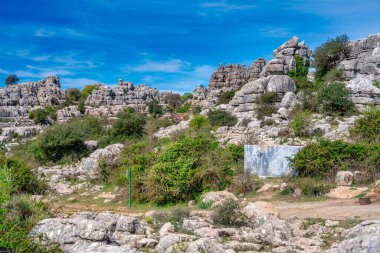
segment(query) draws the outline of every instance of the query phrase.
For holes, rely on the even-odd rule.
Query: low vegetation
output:
[[[300,177],[312,177],[325,180],[333,180],[337,172],[341,170],[359,171],[363,173],[362,180],[365,181],[370,181],[380,176],[380,144],[348,143],[340,140],[336,141],[324,140],[320,140],[319,142],[310,144],[298,152],[294,157],[289,159],[291,165]]]
[[[225,126],[233,126],[237,123],[238,119],[230,113],[226,111],[220,110],[210,110],[208,114],[207,114],[209,121],[212,126],[218,126],[216,127]]]
[[[359,142],[374,143],[379,143],[380,141],[380,109],[375,107],[373,107],[364,113],[364,117],[360,118],[356,120],[353,129],[351,129],[350,134],[353,139]]]
[[[216,104],[217,105],[223,104],[227,104],[231,101],[235,94],[237,90],[233,89],[228,91],[227,91],[222,94],[218,100]]]
[[[257,106],[256,110],[257,118],[260,119],[264,119],[264,117],[269,116],[270,116],[277,111],[277,109],[275,105],[275,101],[276,103],[278,99],[278,95],[277,92],[266,92],[268,93],[264,93],[257,97]]]
[[[323,112],[332,115],[341,115],[341,116],[349,114],[355,111],[355,106],[350,97],[352,93],[350,89],[346,88],[344,84],[339,82],[334,82],[329,84],[324,84],[321,88],[318,93],[318,101],[322,108]]]

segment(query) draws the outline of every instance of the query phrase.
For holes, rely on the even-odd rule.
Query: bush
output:
[[[130,138],[141,138],[144,134],[144,129],[146,122],[146,115],[136,112],[131,108],[129,108],[117,114],[118,118],[113,125],[110,135],[116,139],[123,140]]]
[[[298,55],[295,56],[296,65],[294,70],[290,70],[288,73],[289,76],[293,78],[296,77],[306,77],[308,73],[308,70],[309,62],[305,62],[304,58]]]
[[[337,67],[337,64],[346,57],[348,57],[350,53],[349,42],[347,35],[342,35],[332,39],[330,39],[314,50],[313,57],[313,65],[316,69],[315,76],[319,79],[323,78],[329,71]]]
[[[321,196],[327,193],[336,186],[333,183],[325,182],[318,179],[311,178],[305,177],[307,178],[297,177],[293,177],[286,180],[287,185],[288,185],[286,189],[285,189],[279,194],[286,195],[292,193],[297,189],[301,189],[303,195],[309,197],[317,196]]]
[[[70,105],[74,104],[80,100],[81,98],[81,91],[80,91],[76,88],[71,88],[67,90],[66,101],[66,105]]]
[[[210,110],[208,114],[207,115],[211,125],[220,127],[221,126],[234,126],[237,122],[238,121],[236,117],[230,113],[226,111],[220,110]]]
[[[191,110],[192,108],[192,113],[195,115],[197,115],[201,113],[202,109],[200,106],[192,106]]]
[[[236,92],[236,90],[232,89],[234,90],[230,90],[223,93],[218,100],[216,105],[224,104],[228,104],[232,99],[234,96]]]
[[[291,123],[290,122],[290,127],[292,130],[295,136],[300,137],[307,137],[310,135],[310,131],[311,115],[310,113],[299,111],[294,117]]]
[[[189,103],[186,103],[183,105],[179,107],[178,112],[180,113],[184,113],[188,112],[188,111],[191,107],[192,103],[191,102],[187,102]]]
[[[179,94],[173,93],[169,93],[165,95],[164,100],[165,103],[168,104],[169,110],[173,112],[181,105],[181,96]]]
[[[81,114],[85,114],[85,102],[81,99],[78,104],[78,110]]]
[[[29,114],[29,118],[33,120],[35,124],[47,124],[49,123],[47,119],[48,115],[47,111],[43,109],[37,109],[35,110],[30,112]]]
[[[37,138],[35,142],[31,144],[30,149],[33,154],[35,159],[42,161],[52,161],[57,162],[65,157],[71,161],[75,161],[89,153],[84,142],[86,140],[99,138],[103,132],[103,126],[99,119],[92,117],[86,117],[81,120],[77,119],[61,124],[57,124],[50,127],[40,134]]]
[[[196,131],[198,131],[204,128],[209,128],[210,124],[208,119],[205,116],[201,115],[195,115],[191,120],[189,124],[190,128]]]
[[[212,217],[214,224],[221,225],[231,226],[239,224],[241,216],[241,214],[239,210],[239,205],[237,201],[230,199],[228,199],[220,206],[215,209],[212,214]]]
[[[335,82],[339,82],[344,81],[344,80],[343,76],[344,72],[342,68],[337,69],[335,68],[333,69],[332,69],[328,72],[326,74],[323,78],[323,81],[327,84]]]
[[[257,107],[255,111],[256,111],[257,117],[258,119],[262,119],[266,116],[270,116],[277,111],[277,109],[275,105],[275,103],[278,99],[278,94],[275,92],[268,92],[260,95],[257,99]]]
[[[8,184],[10,179],[12,187],[9,194],[31,193],[29,194],[42,194],[47,190],[47,186],[45,182],[37,176],[36,172],[26,164],[17,160],[13,158],[6,158],[1,155],[0,158],[0,173],[3,177],[0,182],[5,182],[4,188]]]
[[[192,99],[193,98],[193,94],[189,92],[185,92],[181,97],[181,99],[182,103],[188,102],[187,101]]]
[[[198,203],[197,206],[199,209],[210,209],[213,203],[212,201],[202,201]]]
[[[314,89],[315,87],[314,83],[308,80],[307,77],[303,76],[295,76],[291,78],[294,80],[294,81],[296,85],[296,91],[297,93],[301,91],[301,90],[310,89]]]
[[[312,112],[318,112],[319,108],[319,106],[318,93],[316,92],[312,89],[303,89],[302,92],[301,91],[298,95],[299,104],[298,102],[296,105],[297,110]]]
[[[380,89],[380,82],[379,81],[375,81],[374,83],[373,81],[373,86],[374,86],[379,89]]]
[[[351,99],[351,90],[345,87],[344,83],[334,82],[335,83],[327,84],[323,85],[319,91],[318,96],[318,100],[321,105],[324,112],[331,114],[346,115],[353,112],[355,108],[355,106]]]
[[[360,118],[356,120],[353,129],[350,130],[350,134],[353,138],[354,140],[362,142],[371,143],[375,143],[380,142],[380,109],[375,107],[365,112],[364,117]]]
[[[380,174],[380,145],[378,144],[371,145],[358,143],[348,143],[338,140],[339,141],[320,140],[319,142],[308,145],[299,151],[293,158],[289,158],[290,163],[300,177],[312,177],[334,181],[336,173],[340,170],[361,171],[370,178],[378,178]]]
[[[148,109],[149,113],[153,115],[154,117],[161,116],[163,113],[163,109],[159,102],[157,100],[153,100],[148,103]]]

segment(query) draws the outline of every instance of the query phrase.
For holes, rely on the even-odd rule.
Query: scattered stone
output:
[[[351,186],[353,182],[353,176],[354,176],[352,172],[350,171],[339,171],[336,176],[336,177],[335,181],[338,186]]]
[[[274,185],[269,183],[264,184],[257,192],[259,193],[270,192],[271,192],[276,190],[280,188],[279,187],[278,185]]]
[[[172,223],[168,222],[164,224],[161,228],[159,232],[159,233],[161,237],[170,233],[174,233],[174,225],[173,227]]]
[[[293,197],[298,198],[302,196],[302,190],[300,188],[296,188],[293,193]]]

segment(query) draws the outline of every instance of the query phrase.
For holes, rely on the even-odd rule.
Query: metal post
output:
[[[128,181],[128,207],[131,208],[132,206],[132,172],[130,168],[127,169]]]

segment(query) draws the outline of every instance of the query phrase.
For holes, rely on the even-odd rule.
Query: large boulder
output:
[[[203,252],[212,253],[224,253],[225,251],[222,245],[217,241],[213,239],[207,238],[203,238],[199,239],[190,243],[187,249],[186,253],[205,253]]]

